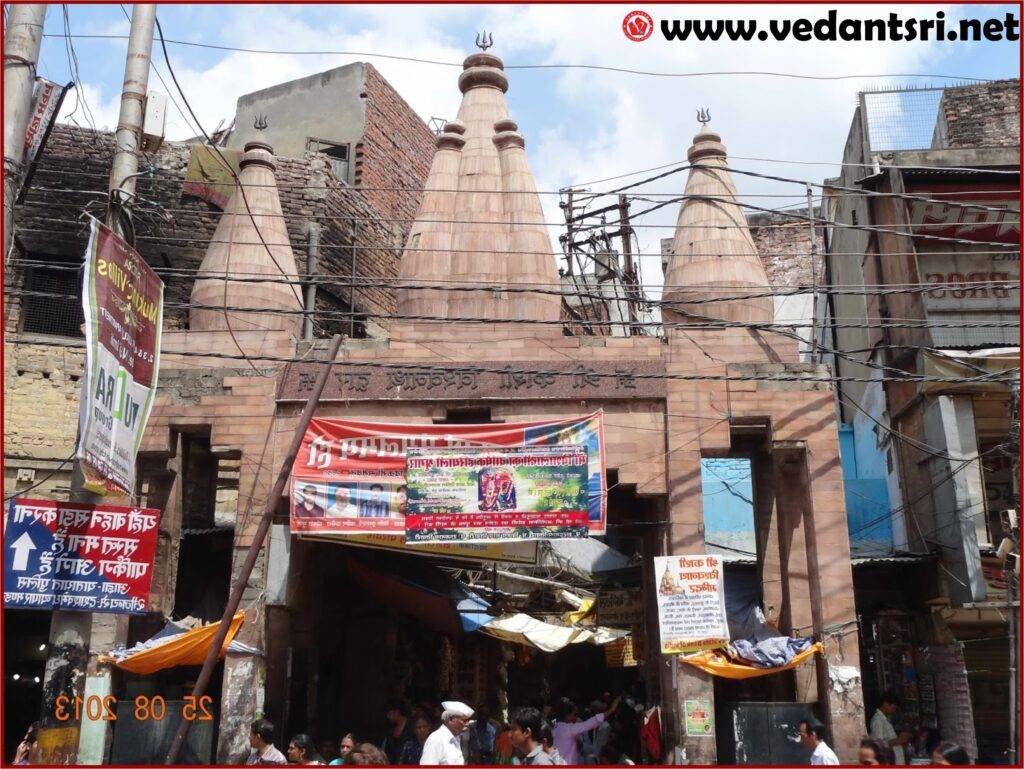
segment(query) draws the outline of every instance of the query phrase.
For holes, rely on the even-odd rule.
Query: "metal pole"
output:
[[[349,327],[349,338],[354,338],[355,334],[355,300],[354,295],[357,264],[356,266],[358,230],[358,224],[357,220],[353,218],[352,223],[352,244],[350,258],[350,280],[349,303],[350,322]]]
[[[52,613],[50,632],[51,651],[45,671],[42,720],[49,725],[52,721],[53,712],[49,696],[73,695],[88,699],[92,696],[105,696],[111,689],[111,667],[97,661],[98,655],[127,640],[127,624],[112,614],[56,611]],[[149,71],[149,61],[156,5],[134,5],[127,51],[120,116],[115,138],[115,150],[110,177],[111,198],[106,222],[120,237],[126,235],[120,210],[120,201],[113,191],[119,187],[133,194],[138,164],[136,153],[142,128],[143,108]],[[86,763],[102,762],[106,755],[109,722],[82,717],[77,748],[72,760],[82,759]],[[119,495],[109,498],[89,492],[85,487],[85,480],[80,461],[76,459],[73,466],[69,495],[72,501],[96,504],[106,502],[125,503]],[[74,682],[72,689],[60,691],[49,684],[56,674]],[[78,671],[80,665],[82,675],[68,677],[68,670]],[[53,727],[66,727],[70,723],[52,723]]]
[[[626,195],[620,194],[618,200],[618,208],[620,224],[619,233],[621,237],[624,268],[623,277],[630,325],[626,335],[639,335],[644,332],[635,324],[638,319],[637,302],[639,294],[636,273],[634,267],[632,251],[632,239],[633,231],[631,227],[629,213],[629,204]]]
[[[816,239],[815,217],[813,211],[813,196],[811,184],[806,184],[807,211],[809,224],[810,246],[809,251],[811,259],[812,302],[811,337],[811,363],[818,363],[817,317],[818,313],[818,280],[817,276],[818,264],[818,255]]]
[[[115,153],[109,180],[110,202],[106,223],[121,237],[128,236],[120,213],[122,205],[129,203],[134,194],[138,172],[138,154],[142,133],[156,14],[156,4],[134,4],[132,13],[118,123],[115,133]]]
[[[340,348],[342,336],[336,334],[332,339],[326,363],[322,366],[313,390],[301,415],[290,446],[285,456],[275,484],[266,500],[259,524],[231,592],[215,637],[210,646],[195,685],[193,693],[197,700],[204,695],[228,632],[231,621],[241,602],[242,597],[272,522],[274,511],[291,473],[292,465],[301,445],[302,440],[326,384],[329,373]],[[172,741],[165,760],[165,764],[174,764],[191,726],[191,720],[182,719]]]
[[[567,201],[564,209],[566,222],[566,227],[567,247],[566,251],[567,267],[567,272],[571,277],[574,273],[572,259],[572,255],[574,248],[574,241],[575,235],[573,225],[573,218],[575,214],[573,205],[574,191],[571,187],[567,189]]]
[[[30,115],[37,63],[41,42],[46,11],[46,4],[11,5],[4,40],[3,62],[4,66],[4,186],[3,257],[5,262],[13,242],[13,220],[14,204],[24,176],[24,149],[25,135]]]
[[[315,222],[309,222],[307,229],[307,263],[306,267],[307,281],[305,288],[305,310],[303,318],[303,339],[309,341],[313,339],[314,333],[314,316],[316,292],[316,274],[318,267],[319,248],[321,229],[319,224]]]

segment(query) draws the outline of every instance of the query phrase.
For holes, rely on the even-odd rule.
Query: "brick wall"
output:
[[[747,217],[753,239],[771,285],[790,287],[809,286],[813,283],[811,251],[811,241],[808,223],[783,216],[757,213]],[[817,279],[819,284],[824,283],[824,270],[821,255],[824,251],[821,229],[817,227],[815,240],[818,254]],[[805,210],[795,209],[794,213],[802,216],[806,214]],[[815,216],[820,216],[820,211],[815,208]]]
[[[77,428],[80,382],[84,369],[84,349],[55,348],[47,345],[6,345],[4,371],[4,448],[7,456],[31,459],[65,459],[73,451]]]
[[[372,65],[364,64],[365,79],[364,90],[366,103],[364,135],[355,148],[355,184],[364,189],[365,198],[385,217],[403,220],[392,223],[392,231],[403,246],[410,221],[418,212],[422,188],[428,174],[435,147],[435,137],[413,110]]]
[[[1020,140],[1020,79],[1009,79],[988,83],[949,88],[944,90],[939,109],[939,128],[937,132],[942,147],[955,148],[966,148],[1004,146],[1016,146]]]
[[[403,193],[401,205],[393,201],[380,210],[367,195],[338,181],[328,172],[325,160],[313,152],[300,159],[278,158],[277,177],[282,205],[300,272],[304,272],[307,222],[315,220],[321,224],[320,272],[346,278],[354,272],[359,279],[395,278],[409,222],[390,222],[400,210],[417,211],[420,193]],[[113,152],[113,134],[60,125],[54,129],[25,203],[16,210],[17,237],[31,251],[78,258],[84,251],[88,229],[81,216],[85,210],[101,218],[104,213],[104,190]],[[205,202],[182,194],[190,150],[187,144],[170,143],[148,158],[157,168],[153,177],[139,179],[136,225],[138,251],[156,268],[198,269],[222,212]],[[406,141],[397,148],[375,143],[374,150],[363,157],[364,174],[376,186],[422,187],[432,152]],[[187,305],[194,279],[186,275],[165,275],[165,328],[187,328]],[[357,313],[380,315],[394,312],[394,293],[386,286],[359,287],[351,298]],[[16,266],[7,273],[5,326],[8,331],[16,330],[21,307],[17,292],[21,278]],[[351,291],[345,285],[321,288],[335,297],[334,305],[348,306]],[[390,89],[385,84],[377,89],[386,95]],[[399,181],[399,168],[409,169]],[[386,319],[373,320],[386,327]],[[402,115],[391,117],[400,123]]]

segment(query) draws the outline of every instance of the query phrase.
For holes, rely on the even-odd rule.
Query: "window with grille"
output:
[[[349,180],[350,154],[350,145],[346,143],[340,143],[322,139],[310,137],[307,141],[307,149],[315,151],[327,157],[331,166],[332,172],[336,179],[347,184]]]
[[[31,267],[26,276],[21,319],[21,330],[26,333],[34,333],[70,337],[83,337],[82,328],[84,319],[81,301],[81,270],[65,269],[69,266],[78,266],[78,262],[63,258],[46,255],[32,254],[30,259],[53,262],[55,268],[41,267]]]

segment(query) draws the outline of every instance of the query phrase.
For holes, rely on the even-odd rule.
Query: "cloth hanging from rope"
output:
[[[678,657],[679,661],[699,668],[712,675],[735,680],[740,680],[768,675],[795,668],[816,653],[824,653],[824,648],[822,642],[816,642],[806,649],[798,653],[786,664],[776,667],[756,667],[752,665],[738,663],[733,661],[720,650],[713,650],[701,652],[690,655],[682,655]]]
[[[165,669],[182,666],[202,666],[221,622],[216,622],[183,632],[166,635],[160,634],[155,638],[129,649],[116,650],[109,655],[99,655],[98,661],[135,674],[149,674]],[[244,611],[234,614],[218,658],[223,658],[244,620]]]
[[[239,163],[241,155],[237,150],[215,149],[207,145],[195,144],[191,146],[189,162],[183,187],[183,194],[200,198],[224,210],[227,206],[237,186],[235,179],[240,172]]]

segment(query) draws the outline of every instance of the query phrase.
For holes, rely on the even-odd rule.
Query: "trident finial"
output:
[[[697,118],[700,123],[705,125],[710,122],[711,117],[709,108],[702,108],[697,111]]]
[[[484,51],[493,46],[493,34],[485,31],[477,35],[476,42],[477,47]]]
[[[265,114],[261,114],[256,116],[253,126],[255,130],[260,131],[265,130],[268,126],[267,116]]]

